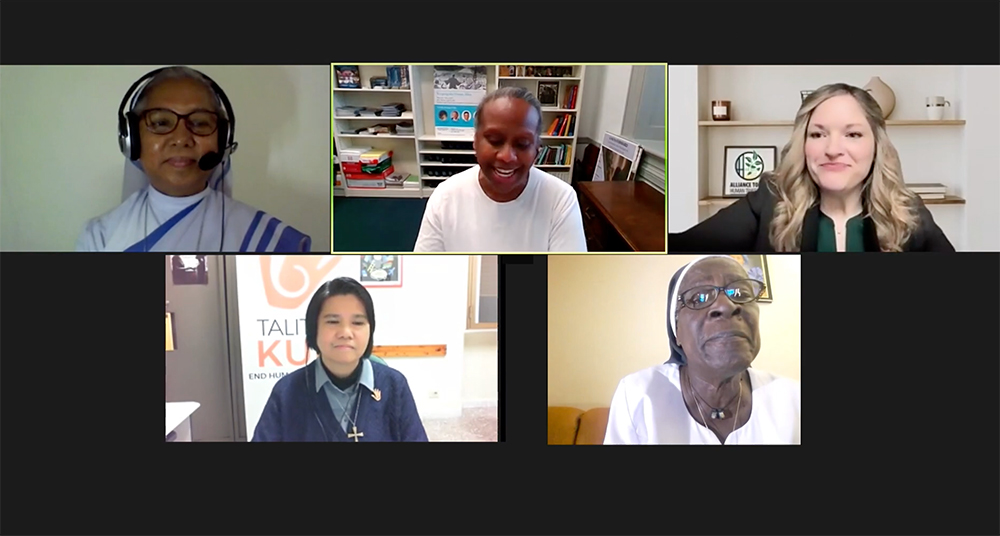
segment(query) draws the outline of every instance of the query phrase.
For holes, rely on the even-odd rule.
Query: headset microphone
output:
[[[211,152],[206,154],[198,161],[198,165],[200,169],[205,171],[210,170],[214,168],[220,164],[222,160],[222,153],[216,152]]]

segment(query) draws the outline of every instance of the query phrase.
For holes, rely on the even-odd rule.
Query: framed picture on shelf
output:
[[[540,104],[544,107],[554,107],[558,106],[559,82],[539,82],[538,85],[538,94],[537,94]]]
[[[750,278],[763,282],[765,286],[765,290],[758,302],[769,303],[773,301],[768,269],[766,255],[729,255],[742,265],[747,272]]]
[[[514,77],[518,76],[517,71],[518,73],[518,66],[514,65],[505,65],[503,67],[502,76]]]
[[[358,65],[340,65],[338,66],[334,66],[337,76],[337,88],[361,88],[361,79]]]
[[[777,146],[726,146],[724,150],[723,185],[723,198],[737,198],[742,197],[756,190],[764,173],[770,172],[775,169],[777,156]]]
[[[401,256],[397,255],[362,255],[360,258],[360,282],[366,287],[402,287],[401,266]]]

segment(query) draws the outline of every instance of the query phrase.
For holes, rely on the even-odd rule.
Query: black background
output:
[[[803,445],[796,447],[551,447],[546,444],[546,257],[501,257],[502,444],[366,445],[360,455],[349,445],[164,443],[161,434],[161,255],[152,254],[0,254],[2,336],[3,534],[365,534],[586,533],[619,534],[998,534],[998,422],[1000,254],[807,255],[802,258],[802,369],[805,415]],[[381,62],[665,62],[681,64],[997,64],[999,4],[993,2],[905,3],[594,3],[380,3],[334,2],[5,2],[0,7],[0,63],[9,64],[309,64]]]
[[[997,254],[815,254],[802,256],[802,364],[804,420],[803,445],[796,447],[559,447],[546,445],[547,256],[501,256],[501,347],[503,443],[371,444],[360,453],[350,444],[289,444],[163,443],[162,416],[162,257],[155,254],[3,254],[3,533],[171,534],[466,533],[987,534],[997,530],[998,406],[1000,258]]]

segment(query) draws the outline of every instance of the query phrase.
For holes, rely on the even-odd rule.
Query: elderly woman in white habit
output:
[[[174,252],[309,252],[311,238],[273,216],[232,199],[232,171],[230,155],[236,150],[234,113],[227,97],[220,87],[203,73],[187,67],[169,67],[149,72],[133,84],[122,100],[118,117],[119,146],[125,158],[122,204],[87,223],[76,244],[77,251]]]
[[[698,258],[674,274],[668,290],[668,336],[671,353],[667,362],[629,375],[621,380],[612,400],[605,444],[686,444],[709,445],[759,444],[800,444],[800,383],[750,368],[760,349],[759,314],[758,300],[765,290],[763,282],[750,277],[741,265],[730,256],[718,255]]]

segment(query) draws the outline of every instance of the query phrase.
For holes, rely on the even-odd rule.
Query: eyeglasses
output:
[[[730,301],[736,304],[744,304],[753,302],[759,299],[767,287],[761,282],[750,278],[733,282],[723,287],[710,286],[710,285],[694,287],[685,291],[678,296],[678,305],[694,310],[704,309],[712,305],[717,299],[722,290]]]
[[[208,136],[216,132],[219,120],[218,115],[213,112],[200,110],[182,115],[167,109],[153,109],[145,111],[143,115],[148,131],[160,135],[168,134],[174,131],[183,119],[189,131],[198,136]]]

